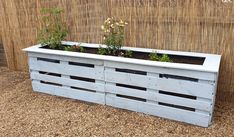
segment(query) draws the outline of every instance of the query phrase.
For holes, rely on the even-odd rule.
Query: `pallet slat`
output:
[[[209,124],[209,117],[208,113],[207,115],[202,113],[192,112],[178,109],[164,106],[155,104],[149,103],[144,102],[144,103],[138,101],[122,98],[117,97],[113,95],[107,94],[106,97],[106,104],[112,106],[120,108],[122,108],[134,111],[141,112],[148,114],[162,117],[166,118],[183,122],[191,123],[192,124],[207,127]]]
[[[105,94],[100,93],[96,92],[96,93],[89,92],[82,90],[74,89],[70,88],[66,88],[57,86],[50,85],[41,83],[37,81],[32,81],[33,90],[35,91],[49,94],[54,95],[65,97],[69,98],[76,99],[84,101],[86,101],[94,103],[105,104]]]
[[[63,85],[76,87],[83,88],[91,90],[96,90],[102,92],[104,92],[104,84],[100,84],[89,82],[87,82],[79,80],[75,80],[67,78],[61,77],[49,76],[51,75],[37,74],[32,72],[31,75],[31,79],[36,80],[44,81],[49,82],[61,84]]]
[[[207,111],[207,113],[212,110],[212,103],[207,101],[201,101],[190,99],[183,98],[174,96],[166,95],[158,93],[144,91],[133,89],[121,87],[110,85],[106,85],[105,88],[106,88],[106,92],[114,94],[125,95],[133,97],[141,98],[158,102],[160,102],[172,104],[189,107],[201,110]]]
[[[90,78],[103,80],[104,78],[103,71],[102,69],[92,68],[78,66],[70,65],[62,65],[58,63],[54,63],[42,61],[39,60],[35,61],[34,59],[30,58],[29,61],[29,65],[30,69],[39,71],[43,71],[47,72],[63,74],[68,75],[72,75],[77,76]]]
[[[73,57],[67,56],[63,56],[55,55],[47,54],[35,53],[31,52],[33,53],[28,53],[29,58],[46,58],[58,60],[57,59],[64,61],[78,62],[83,63],[88,63],[96,65],[102,65],[103,67],[104,62],[101,60],[96,60],[84,58]]]
[[[132,74],[119,72],[105,70],[105,80],[109,82],[118,83],[120,83],[138,86],[143,87],[145,87],[153,89],[167,91],[172,91],[178,93],[195,96],[202,97],[210,99],[213,97],[214,86],[210,84],[206,84],[188,81],[179,80],[173,79],[165,79],[148,76]]]
[[[198,71],[185,70],[181,69],[174,69],[162,67],[142,66],[144,65],[142,65],[134,64],[118,62],[119,63],[109,61],[105,61],[105,65],[106,67],[119,68],[126,68],[134,70],[150,72],[155,73],[166,74],[182,76],[188,76],[192,78],[201,79],[206,80],[215,81],[217,76],[215,73],[211,73]]]

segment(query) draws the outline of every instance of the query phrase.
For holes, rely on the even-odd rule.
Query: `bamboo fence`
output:
[[[41,18],[40,9],[44,7],[59,7],[64,9],[63,18],[68,28],[69,32],[67,40],[76,41],[102,43],[102,33],[100,27],[103,21],[108,17],[114,16],[130,22],[126,30],[126,40],[125,42],[127,46],[152,48],[173,50],[188,51],[222,54],[221,73],[220,71],[218,90],[218,99],[223,100],[234,101],[234,61],[233,57],[234,51],[234,0],[49,0],[0,0],[0,13],[1,33],[7,59],[8,68],[18,70],[27,70],[27,61],[26,54],[22,52],[23,48],[36,44],[36,36],[41,24],[40,20]]]

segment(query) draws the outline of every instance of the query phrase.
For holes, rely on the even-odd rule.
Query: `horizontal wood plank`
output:
[[[160,102],[177,105],[184,106],[201,110],[207,111],[207,113],[212,110],[212,104],[211,100],[209,101],[202,101],[190,99],[184,98],[168,95],[161,94],[156,92],[150,92],[134,89],[127,88],[123,87],[119,87],[114,85],[107,85],[105,86],[107,94],[108,93],[117,94],[121,95],[125,95],[133,97],[141,98],[158,102]]]
[[[37,81],[32,81],[33,90],[35,91],[49,94],[54,95],[70,98],[94,103],[105,104],[105,93],[95,92],[89,92],[81,90],[75,89],[64,87],[55,86],[41,83]]]
[[[206,114],[188,111],[160,105],[146,102],[141,102],[124,98],[116,97],[115,95],[107,94],[106,97],[106,104],[111,106],[129,110],[146,113],[151,115],[158,116],[166,118],[183,122],[191,123],[192,124],[201,126],[206,127],[208,127],[209,123],[209,119],[210,115]]]
[[[72,57],[68,56],[54,55],[49,54],[35,53],[32,52],[31,54],[31,52],[27,54],[29,55],[27,56],[31,57],[35,57],[46,58],[58,60],[58,59],[63,61],[67,61],[82,63],[87,63],[97,65],[102,65],[105,63],[101,60],[91,59],[86,58]]]
[[[104,74],[103,69],[93,68],[79,66],[71,65],[67,65],[56,63],[47,62],[39,60],[34,60],[36,59],[29,58],[29,68],[32,70],[43,71],[48,72],[61,74],[68,75],[83,77],[95,79],[104,80]]]
[[[105,81],[115,83],[119,83],[136,86],[149,88],[151,89],[167,91],[171,91],[177,93],[201,97],[209,99],[213,99],[214,85],[210,84],[200,83],[182,80],[170,79],[166,79],[149,76],[132,74],[128,73],[117,72],[113,71],[106,70],[105,73]]]
[[[140,65],[131,63],[125,63],[119,62],[105,61],[105,65],[106,67],[117,68],[123,69],[125,68],[134,70],[150,72],[154,73],[165,74],[175,75],[187,77],[199,79],[213,81],[215,81],[217,76],[216,73],[207,72],[186,70],[184,69],[176,69],[161,67],[156,67]]]
[[[69,79],[71,78],[59,77],[53,76],[42,74],[32,72],[30,75],[31,75],[31,79],[35,80],[39,80],[49,82],[56,83],[64,85],[69,86],[77,87],[91,90],[95,90],[100,92],[104,92],[104,84],[95,83],[89,82],[79,80]]]

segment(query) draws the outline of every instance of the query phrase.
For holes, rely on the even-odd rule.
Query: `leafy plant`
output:
[[[168,55],[167,54],[163,54],[161,58],[160,59],[161,62],[172,62],[172,61]]]
[[[153,61],[167,62],[173,62],[170,57],[166,54],[164,54],[160,57],[161,56],[158,56],[156,52],[153,52],[149,54],[149,59]]]
[[[98,51],[97,53],[101,55],[107,55],[107,49],[102,47],[100,47],[99,46]]]
[[[63,50],[68,51],[72,51],[72,47],[71,46],[67,46],[63,48],[65,49]]]
[[[75,45],[71,46],[65,46],[64,49],[66,51],[81,52],[85,52],[85,48],[79,45]]]
[[[81,46],[80,47],[80,52],[84,53],[85,52],[86,52],[85,48]]]
[[[38,42],[42,44],[43,45],[47,45],[52,49],[61,49],[65,48],[62,46],[62,40],[64,40],[67,35],[67,29],[64,28],[65,25],[63,23],[61,18],[61,14],[63,11],[62,9],[56,8],[43,8],[40,12],[44,15],[42,19],[43,22],[42,23],[43,26],[38,35]]]
[[[156,52],[153,52],[149,54],[149,59],[153,61],[159,61],[160,59],[160,58],[157,54]]]
[[[103,44],[107,45],[106,52],[106,54],[111,55],[118,55],[123,44],[124,40],[124,29],[126,24],[127,26],[127,22],[122,21],[124,20],[119,20],[112,17],[113,18],[108,18],[101,27],[104,32],[104,35],[103,40],[104,40]],[[100,50],[103,52],[103,49]]]
[[[125,57],[131,58],[133,56],[133,52],[130,50],[126,50],[124,54],[124,58]]]

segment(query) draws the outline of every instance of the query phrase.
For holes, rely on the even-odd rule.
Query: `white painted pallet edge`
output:
[[[192,78],[207,80],[214,81],[216,78],[216,73],[210,72],[204,72],[200,71],[188,70],[172,68],[160,67],[150,66],[134,64],[119,62],[117,63],[113,61],[104,61],[104,66],[107,67],[115,68],[126,69],[126,68],[129,69],[141,71],[156,73],[165,74],[175,75],[188,77],[188,76]]]
[[[130,49],[134,51],[150,52],[154,52],[155,50],[159,53],[175,55],[182,55],[194,57],[205,57],[205,63],[202,65],[197,65],[178,63],[173,63],[163,62],[144,60],[136,59],[119,57],[100,55],[85,53],[81,53],[65,51],[64,51],[45,49],[39,48],[42,46],[41,45],[37,45],[24,49],[25,52],[41,53],[55,55],[60,55],[78,57],[101,60],[110,61],[122,62],[127,63],[144,65],[149,66],[155,66],[160,67],[173,68],[187,70],[203,71],[208,72],[214,72],[218,73],[221,57],[220,55],[211,54],[207,54],[190,52],[169,51],[165,50],[148,49],[142,48],[137,48],[123,47],[123,49]],[[101,46],[98,44],[82,43],[81,42],[82,46],[87,47],[97,47]],[[62,42],[65,44],[69,45],[80,44],[80,43],[74,42]]]
[[[56,55],[46,54],[36,53],[32,52],[28,52],[28,56],[30,57],[41,58],[45,58],[57,60],[58,59],[64,61],[74,62],[85,63],[97,65],[101,65],[100,66],[104,64],[104,61],[100,60],[92,59],[90,59],[83,57],[84,58],[69,56],[58,55],[54,54]]]
[[[70,61],[75,62],[79,61],[81,63],[88,63],[97,65],[101,65],[100,66],[104,64],[104,66],[108,67],[121,68],[126,68],[127,65],[129,70],[130,69],[142,71],[143,70],[149,72],[167,74],[183,76],[188,76],[188,75],[194,78],[206,80],[210,80],[212,81],[216,79],[216,74],[211,72],[207,72],[188,70],[174,69],[162,67],[158,67],[142,65],[134,64],[129,65],[129,63],[123,63],[118,62],[118,63],[111,61],[106,61],[90,59],[83,58],[77,57],[72,57],[57,55],[45,54],[37,53],[33,53],[29,52],[28,55],[30,57],[41,58],[58,59],[64,61]]]

